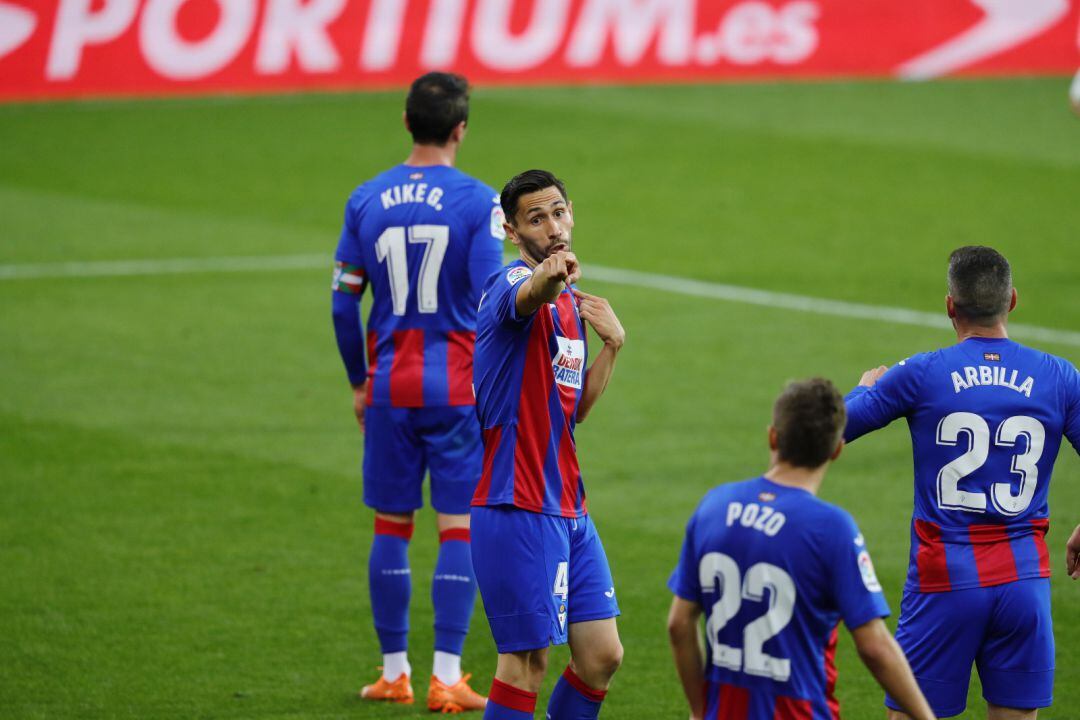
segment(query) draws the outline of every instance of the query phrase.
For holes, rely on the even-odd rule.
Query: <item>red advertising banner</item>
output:
[[[376,88],[401,85],[430,69],[453,69],[479,84],[679,81],[799,77],[884,76],[917,79],[960,74],[1067,74],[1080,67],[1080,0],[0,0],[0,99],[14,99],[308,89]]]

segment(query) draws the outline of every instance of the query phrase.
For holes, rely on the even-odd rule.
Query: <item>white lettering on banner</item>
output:
[[[29,10],[21,7],[10,5],[0,2],[0,58],[18,49],[32,36],[37,26],[37,16]]]
[[[83,48],[88,45],[104,44],[120,36],[130,25],[134,19],[137,7],[137,0],[105,0],[104,5],[99,11],[93,11],[95,0],[61,0],[58,9],[46,69],[46,77],[50,80],[66,80],[75,76],[80,66]]]
[[[471,46],[476,57],[488,67],[505,71],[521,71],[535,67],[551,57],[561,42],[567,23],[569,0],[536,0],[525,32],[515,35],[510,32],[510,18],[514,3],[506,0],[479,0],[473,19],[471,31]]]
[[[333,43],[327,33],[327,25],[338,18],[344,9],[346,0],[311,0],[305,4],[302,0],[268,0],[255,60],[255,69],[261,74],[280,74],[288,69],[291,56],[295,54],[299,67],[306,72],[332,72],[340,67],[340,59]]]
[[[379,71],[391,69],[397,60],[405,13],[408,0],[373,0],[366,23],[360,61],[361,69],[369,71]]]
[[[421,53],[421,63],[426,67],[441,67],[453,63],[457,56],[465,16],[466,0],[432,0],[424,34],[424,41]]]
[[[601,61],[607,36],[612,35],[616,60],[622,65],[632,66],[641,60],[652,39],[659,34],[658,58],[664,65],[685,65],[689,63],[695,25],[696,0],[587,0],[572,34],[565,60],[572,66],[585,67],[595,65]]]
[[[220,12],[217,24],[206,37],[195,41],[189,41],[181,36],[177,24],[179,9],[189,0],[147,0],[139,28],[139,44],[145,58],[150,67],[163,76],[176,80],[191,80],[205,77],[221,70],[239,54],[251,35],[256,13],[256,0],[215,0]]]
[[[735,5],[722,19],[715,36],[704,35],[698,39],[696,56],[699,63],[707,65],[715,63],[723,57],[737,65],[750,65],[768,61],[784,64],[794,64],[806,60],[818,48],[819,38],[815,23],[820,14],[820,6],[808,0],[796,0],[777,9],[763,2],[753,0]]]

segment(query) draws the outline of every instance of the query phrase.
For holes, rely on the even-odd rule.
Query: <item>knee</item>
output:
[[[601,654],[601,666],[608,676],[613,676],[622,664],[624,653],[624,649],[620,641],[617,640],[606,652]]]
[[[597,648],[586,657],[581,672],[596,684],[606,686],[607,682],[612,678],[621,665],[623,659],[624,651],[621,642],[616,639],[613,643]],[[577,667],[574,672],[578,672]]]

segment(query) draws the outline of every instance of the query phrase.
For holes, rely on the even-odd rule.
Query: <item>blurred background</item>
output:
[[[468,133],[457,165],[497,188],[519,170],[543,166],[564,178],[576,206],[575,250],[585,263],[583,288],[608,297],[629,333],[613,385],[576,436],[592,512],[603,536],[619,590],[626,658],[604,710],[609,718],[685,718],[664,630],[668,590],[685,522],[707,488],[761,472],[771,402],[786,380],[822,373],[847,389],[864,369],[953,342],[943,310],[947,253],[962,244],[992,244],[1011,260],[1020,297],[1013,337],[1077,362],[1080,354],[1080,121],[1070,109],[1069,88],[1080,64],[1080,2],[1059,0],[0,0],[0,668],[0,716],[7,718],[294,718],[421,717],[424,709],[363,706],[354,695],[378,662],[365,580],[372,514],[361,504],[360,439],[330,322],[330,273],[345,200],[359,182],[404,159],[411,144],[400,120],[407,83],[430,68],[462,71],[474,84]],[[851,447],[826,480],[822,496],[851,510],[863,530],[895,613],[906,568],[912,480],[908,433],[900,423]],[[1080,459],[1066,443],[1051,486],[1053,584],[1058,647],[1056,702],[1041,718],[1080,717],[1080,590],[1061,573],[1065,539],[1080,519]],[[433,513],[423,510],[413,544],[412,661],[423,677],[432,642],[429,592],[436,547]],[[846,718],[879,717],[881,693],[841,634],[839,695]],[[489,686],[495,650],[479,604],[464,658],[475,688]],[[973,679],[967,718],[983,717],[980,688]]]

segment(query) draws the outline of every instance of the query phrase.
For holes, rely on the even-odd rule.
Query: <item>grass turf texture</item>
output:
[[[326,252],[328,270],[0,281],[0,563],[0,715],[16,718],[423,717],[425,709],[366,705],[353,697],[379,663],[364,579],[372,522],[360,502],[359,439],[328,318],[329,266],[345,198],[353,185],[405,156],[400,93],[0,106],[0,263]],[[1080,124],[1065,109],[1065,80],[478,90],[460,167],[496,186],[528,166],[550,167],[568,181],[577,212],[576,249],[584,261],[840,299],[936,311],[942,306],[945,254],[957,244],[996,245],[1012,259],[1021,296],[1016,321],[1080,330]],[[610,718],[686,717],[662,629],[670,596],[664,587],[688,516],[708,487],[762,471],[770,402],[787,379],[821,373],[850,386],[863,368],[951,342],[944,332],[702,300],[588,281],[582,287],[609,296],[630,338],[609,393],[577,435],[590,501],[617,579],[626,658],[603,712]],[[866,535],[894,612],[905,572],[911,502],[910,455],[906,429],[900,423],[847,449],[821,493],[852,511]],[[1080,711],[1080,589],[1061,573],[1063,541],[1080,518],[1080,461],[1066,445],[1051,487],[1054,610],[1058,642],[1056,704],[1040,718],[1070,718]],[[430,509],[421,513],[411,552],[414,576],[411,652],[417,695],[425,693],[432,641],[429,589],[437,545]],[[848,718],[880,717],[880,692],[841,633],[839,695]],[[487,690],[495,652],[479,604],[464,660],[477,688]],[[977,680],[964,717],[984,717]],[[568,655],[555,649],[544,699]],[[1043,346],[1077,361],[1080,348]]]

